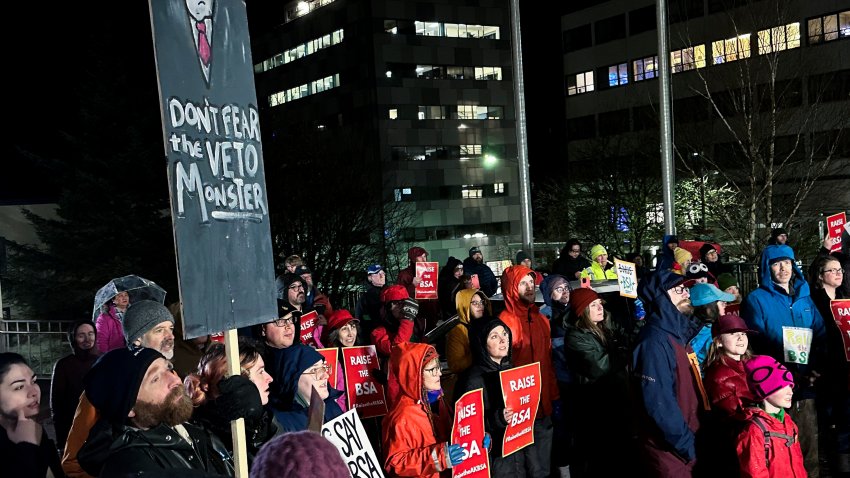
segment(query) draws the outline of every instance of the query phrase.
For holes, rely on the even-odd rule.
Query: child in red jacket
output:
[[[798,428],[786,411],[792,404],[794,382],[791,372],[783,365],[770,356],[756,356],[744,364],[748,385],[755,399],[759,401],[758,407],[748,408],[749,416],[747,423],[737,439],[737,449],[741,471],[741,477],[788,478],[806,478],[807,474],[798,437]]]

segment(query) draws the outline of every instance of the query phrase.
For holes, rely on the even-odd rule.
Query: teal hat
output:
[[[704,283],[697,283],[690,290],[690,298],[692,306],[700,306],[709,304],[718,301],[731,302],[735,300],[735,296],[731,294],[722,291],[712,284]]]

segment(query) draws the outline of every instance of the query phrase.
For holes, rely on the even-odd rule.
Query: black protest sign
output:
[[[334,444],[340,453],[348,468],[350,475],[354,478],[384,478],[381,465],[370,443],[356,410],[352,409],[324,425],[321,431],[322,436]]]
[[[158,75],[164,139],[184,322],[184,335],[188,338],[270,321],[276,318],[274,270],[259,122],[245,6],[242,1],[200,0],[173,1],[149,0]]]

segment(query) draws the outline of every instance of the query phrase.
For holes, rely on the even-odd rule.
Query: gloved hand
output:
[[[560,400],[552,400],[552,418],[553,422],[559,423],[563,420],[563,416],[562,405]]]
[[[419,307],[418,303],[413,299],[409,298],[404,300],[402,306],[403,318],[407,320],[414,320],[418,313]]]
[[[491,447],[491,437],[489,433],[485,433],[485,434],[482,445],[484,446],[482,447],[486,449],[489,451]]]
[[[448,444],[447,448],[447,452],[448,462],[449,467],[453,467],[458,465],[462,463],[466,458],[466,453],[462,446],[458,444]]]
[[[234,375],[221,380],[218,387],[221,395],[215,400],[218,412],[227,420],[234,420],[241,417],[246,419],[246,422],[254,422],[262,416],[263,408],[259,392],[255,384],[249,379],[241,375]]]

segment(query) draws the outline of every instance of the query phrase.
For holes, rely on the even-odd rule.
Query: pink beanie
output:
[[[766,397],[789,385],[793,387],[794,383],[792,374],[787,368],[772,357],[763,355],[753,357],[744,364],[748,384],[751,392],[757,400],[762,400]]]
[[[268,478],[310,476],[333,478],[348,478],[350,475],[347,467],[339,452],[332,443],[317,433],[309,431],[301,431],[287,433],[277,436],[262,447],[254,460],[250,472],[250,478]]]

